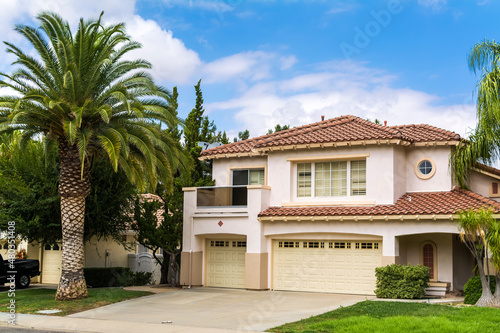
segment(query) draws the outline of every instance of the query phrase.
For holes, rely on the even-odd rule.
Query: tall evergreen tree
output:
[[[173,86],[172,95],[167,98],[170,108],[172,115],[176,117],[178,120],[180,124],[182,122],[181,121],[178,116],[178,93],[177,86],[175,86],[174,88]],[[176,142],[180,142],[181,136],[182,136],[182,132],[183,131],[178,128],[177,124],[172,124],[174,125],[169,125],[168,128],[167,132],[172,138],[176,140]]]
[[[191,186],[199,186],[210,185],[213,183],[210,176],[211,168],[209,162],[201,161],[199,159],[201,152],[203,148],[197,144],[200,142],[205,142],[212,143],[216,137],[216,127],[213,121],[210,121],[208,117],[204,115],[203,98],[201,87],[201,78],[195,86],[196,98],[195,106],[189,114],[185,121],[184,134],[184,140],[186,149],[189,153],[193,161],[193,166],[190,179]]]
[[[281,126],[280,124],[277,124],[274,129],[269,129],[267,133],[268,134],[276,133],[282,131],[286,130],[290,128],[290,125],[285,125]]]

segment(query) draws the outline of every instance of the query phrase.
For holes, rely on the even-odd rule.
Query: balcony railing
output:
[[[223,207],[247,207],[248,191],[246,185],[238,185],[236,186],[227,186],[223,187],[217,186],[201,187],[197,188],[197,208]]]

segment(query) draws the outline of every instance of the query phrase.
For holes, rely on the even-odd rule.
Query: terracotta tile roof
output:
[[[466,210],[471,208],[476,209],[483,207],[492,207],[495,213],[500,212],[500,203],[470,191],[458,188],[454,188],[452,191],[440,192],[408,193],[399,198],[395,204],[391,205],[359,206],[341,206],[319,207],[294,208],[284,207],[271,207],[261,212],[258,217],[285,216],[365,216],[388,215],[426,215],[455,214],[462,210]]]
[[[411,138],[411,142],[420,142],[443,141],[459,140],[461,139],[459,135],[455,133],[450,131],[425,124],[418,125],[407,125],[391,126],[389,127],[401,132],[405,136]]]
[[[476,167],[479,169],[495,175],[500,176],[500,170],[490,166],[484,165],[486,164],[477,163]]]
[[[220,154],[248,153],[258,148],[262,148],[308,144],[334,143],[345,142],[373,140],[383,140],[400,139],[411,143],[415,142],[430,141],[445,141],[460,140],[460,136],[455,133],[428,125],[385,126],[368,121],[352,115],[347,115],[290,129],[283,131],[249,139],[209,149],[202,152],[201,157]]]

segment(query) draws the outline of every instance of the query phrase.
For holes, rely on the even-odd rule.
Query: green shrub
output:
[[[152,278],[153,273],[149,272],[136,272],[132,281],[132,285],[140,286],[154,284],[154,282]]]
[[[424,297],[429,280],[430,279],[429,268],[421,265],[416,266],[408,265],[401,265],[394,264],[383,267],[379,267],[375,269],[375,273],[377,280],[375,293],[378,298],[404,299],[418,299]]]
[[[482,288],[481,281],[479,276],[472,276],[467,282],[464,287],[465,298],[464,301],[465,304],[471,304],[475,305],[481,296],[482,292]],[[490,287],[492,292],[494,293],[496,284],[495,277],[496,276],[490,275]]]
[[[118,282],[117,277],[125,273],[123,272],[131,272],[129,268],[123,267],[109,267],[107,268],[84,268],[84,273],[87,285],[95,288],[102,287],[110,287],[121,286]]]
[[[94,288],[105,287],[119,287],[137,285],[143,285],[152,284],[152,273],[148,272],[141,272],[133,273],[129,268],[123,267],[111,267],[107,268],[84,268],[84,273],[87,285]]]

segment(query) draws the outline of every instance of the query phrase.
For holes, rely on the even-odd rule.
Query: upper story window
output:
[[[418,178],[423,179],[425,180],[430,178],[435,174],[436,170],[436,166],[434,161],[430,158],[425,158],[419,159],[415,165],[415,172]]]
[[[297,197],[310,197],[314,195],[315,197],[352,196],[366,195],[366,160],[357,160],[353,161],[318,162],[312,163],[297,163]]]
[[[238,169],[232,171],[232,185],[265,185],[265,174],[264,169]]]

